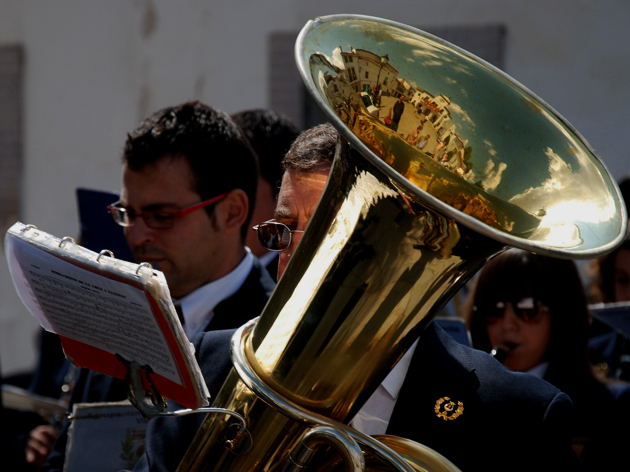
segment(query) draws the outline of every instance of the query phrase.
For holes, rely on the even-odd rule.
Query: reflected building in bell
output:
[[[448,97],[441,94],[436,96],[425,90],[417,88],[408,101],[417,109],[420,114],[425,116],[427,120],[431,122],[436,129],[441,127],[444,122],[451,119],[451,115],[448,107],[451,103]]]
[[[380,56],[370,51],[352,48],[350,52],[345,52],[341,51],[346,71],[346,79],[356,92],[360,92],[369,89],[373,90],[376,85],[380,84],[382,94],[388,96],[394,94],[398,86],[397,78],[398,74],[397,70],[389,64],[389,59],[387,55]]]
[[[462,176],[469,170],[465,162],[466,152],[466,141],[461,138],[453,121],[449,107],[451,103],[450,99],[443,94],[435,95],[421,88],[415,88],[409,100],[410,104],[414,106],[422,123],[429,122],[435,132],[437,143],[431,150],[432,157],[446,167]]]
[[[399,75],[399,71],[390,63],[388,55],[381,56],[368,50],[351,48],[348,53],[339,48],[343,63],[343,68],[338,68],[328,63],[332,70],[337,70],[340,76],[336,77],[326,77],[322,87],[330,104],[344,123],[353,129],[357,121],[357,115],[362,108],[353,95],[359,92],[371,90],[379,83],[382,96],[404,96],[406,100],[415,110],[413,120],[417,122],[417,138],[413,144],[423,141],[424,145],[420,148],[424,156],[428,157],[450,171],[468,180],[474,177],[469,164],[472,148],[467,148],[467,141],[460,136],[450,110],[451,100],[446,95],[433,93],[422,88],[422,84],[417,84]],[[369,125],[370,120],[363,119],[363,126],[375,126],[376,122]],[[376,117],[383,123],[384,117]]]
[[[396,78],[397,85],[396,90],[398,96],[402,95],[409,101],[413,95],[414,89],[412,85],[408,81],[403,78]]]

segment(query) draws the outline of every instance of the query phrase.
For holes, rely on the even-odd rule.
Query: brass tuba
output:
[[[464,51],[422,31],[389,21],[359,16],[327,16],[308,23],[299,35],[295,52],[299,71],[312,97],[342,135],[328,183],[300,244],[260,318],[239,330],[231,342],[234,367],[213,405],[239,413],[246,421],[246,431],[234,432],[232,415],[209,414],[178,469],[219,471],[296,470],[305,468],[321,445],[334,446],[348,470],[364,470],[366,462],[387,470],[459,470],[442,455],[410,441],[386,437],[372,438],[345,426],[436,314],[486,261],[510,246],[561,258],[592,258],[615,248],[624,238],[628,219],[617,186],[590,146],[557,112],[501,71]]]

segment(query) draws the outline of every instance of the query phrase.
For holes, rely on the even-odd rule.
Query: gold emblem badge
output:
[[[434,410],[437,416],[437,417],[441,418],[446,421],[450,420],[454,420],[463,414],[464,407],[462,402],[457,402],[457,405],[447,397],[443,397],[438,399],[435,405]]]

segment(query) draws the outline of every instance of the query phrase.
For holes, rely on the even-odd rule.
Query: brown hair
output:
[[[303,173],[308,173],[318,168],[331,165],[333,160],[339,135],[336,129],[331,124],[323,124],[302,132],[293,143],[289,151],[282,162],[282,166],[285,171],[290,170],[294,170]]]
[[[286,116],[269,109],[253,109],[232,114],[231,117],[244,133],[258,157],[260,176],[270,184],[275,197],[277,197],[283,173],[281,162],[300,132],[298,127]]]

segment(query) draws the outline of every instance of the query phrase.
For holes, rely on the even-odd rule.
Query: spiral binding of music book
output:
[[[142,387],[154,396],[169,398],[188,408],[208,406],[209,393],[194,355],[194,348],[187,338],[177,316],[164,275],[147,264],[136,264],[116,259],[110,251],[104,250],[97,254],[75,243],[72,238],[58,238],[35,227],[17,222],[7,232],[5,238],[5,252],[14,284],[23,303],[44,328],[60,336],[66,357],[78,367],[83,367],[118,378],[141,379]]]

